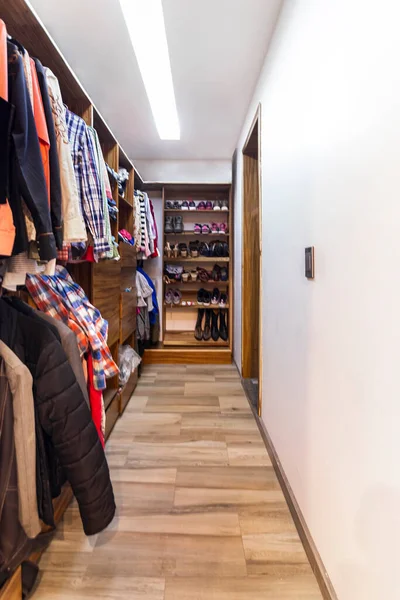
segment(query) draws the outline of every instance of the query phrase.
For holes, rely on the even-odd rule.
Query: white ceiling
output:
[[[161,141],[158,136],[133,50],[118,0],[29,0],[74,71],[131,159],[184,159],[230,159],[232,155],[270,40],[282,0],[163,0],[164,12],[176,98],[181,129],[181,141]],[[149,53],[152,47],[151,34],[148,40]]]

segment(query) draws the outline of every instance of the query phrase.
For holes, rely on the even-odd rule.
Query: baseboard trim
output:
[[[232,355],[229,348],[178,348],[171,347],[167,348],[145,349],[143,357],[143,364],[232,364]]]
[[[312,569],[316,578],[324,600],[338,600],[337,596],[321,558],[291,487],[273,443],[266,428],[264,423],[258,415],[256,409],[252,405],[250,400],[246,392],[246,396],[255,418],[262,437],[282,489],[294,522]]]

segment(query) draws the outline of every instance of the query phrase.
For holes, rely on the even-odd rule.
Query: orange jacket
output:
[[[15,238],[15,230],[11,208],[6,198],[5,203],[0,203],[0,255],[5,256],[11,256]],[[0,98],[8,102],[8,69],[7,46],[7,32],[5,24],[1,19],[0,22]],[[8,139],[0,142],[7,147]]]
[[[49,158],[50,144],[44,109],[35,63],[32,58],[30,59],[33,89],[33,104],[34,118],[40,145],[40,149],[44,171],[48,195],[49,206],[50,204],[50,165]]]

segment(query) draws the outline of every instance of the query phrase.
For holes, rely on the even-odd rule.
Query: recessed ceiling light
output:
[[[180,129],[175,98],[168,47],[163,13],[162,0],[119,0],[132,42],[159,136],[163,140],[180,140]]]

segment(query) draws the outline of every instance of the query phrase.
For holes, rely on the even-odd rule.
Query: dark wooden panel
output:
[[[8,33],[17,39],[27,49],[31,56],[39,58],[42,63],[53,71],[59,80],[64,102],[68,105],[71,110],[80,114],[91,104],[90,100],[76,77],[67,64],[64,58],[59,52],[50,36],[43,27],[24,0],[14,0],[8,1],[3,0],[0,5],[0,16],[6,24]]]
[[[166,348],[159,348],[155,349],[146,349],[144,355],[143,360],[144,364],[228,364],[232,364],[232,354],[230,348]]]
[[[107,389],[103,391],[103,397],[104,407],[106,411],[112,402],[114,398],[117,393],[116,389],[107,388]]]
[[[123,343],[127,338],[130,335],[136,330],[136,313],[137,297],[135,292],[121,292],[121,343]]]
[[[137,263],[137,259],[136,252],[133,246],[129,244],[121,242],[119,245],[119,250],[121,258],[121,267],[131,267],[136,268]]]
[[[244,154],[243,159],[244,192],[243,201],[243,238],[242,261],[242,376],[245,378],[258,377],[259,373],[259,303],[260,281],[260,233],[258,160]]]
[[[127,383],[124,387],[122,391],[121,398],[120,413],[122,414],[126,407],[136,387],[138,380],[138,369],[135,369],[134,373],[130,377]]]
[[[93,272],[92,281],[93,295],[92,302],[100,311],[103,318],[107,320],[109,325],[108,340],[108,344],[111,345],[119,338],[119,330],[120,276],[121,270],[119,262],[113,261],[103,261],[93,265]]]
[[[106,420],[105,435],[105,439],[107,440],[115,424],[118,419],[120,412],[120,394],[116,394],[106,411]]]

